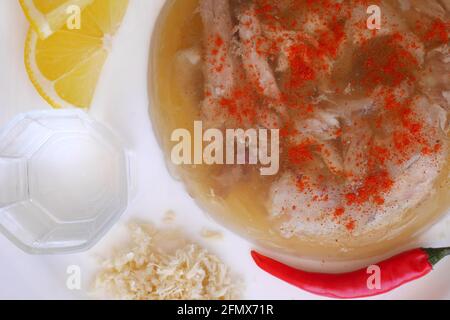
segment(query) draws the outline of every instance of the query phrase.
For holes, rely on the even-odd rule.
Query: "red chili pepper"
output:
[[[380,271],[380,286],[377,288],[370,289],[368,283],[369,278],[373,274],[366,268],[347,273],[335,274],[329,274],[308,272],[296,269],[264,256],[254,251],[251,253],[254,260],[259,267],[270,274],[295,286],[309,292],[322,296],[347,299],[352,298],[359,298],[373,296],[388,292],[404,284],[422,277],[429,273],[439,261],[450,254],[450,247],[446,248],[426,249],[415,249],[395,256],[377,264]]]

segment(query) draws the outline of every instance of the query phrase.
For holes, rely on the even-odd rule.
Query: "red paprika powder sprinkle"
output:
[[[440,19],[436,19],[432,24],[430,28],[426,34],[425,33],[424,39],[427,41],[437,41],[443,43],[448,43],[449,39],[449,34],[450,24],[449,22],[445,23],[441,20]]]
[[[289,161],[293,164],[297,165],[304,164],[305,162],[313,160],[313,155],[310,149],[311,147],[311,143],[307,141],[301,144],[291,147],[288,151],[288,155]]]
[[[374,200],[375,204],[379,204],[381,201],[383,195],[391,190],[394,182],[390,177],[388,171],[382,171],[377,173],[376,173],[369,176],[365,179],[361,187],[358,188],[356,192],[346,194],[347,205],[354,205],[363,204],[369,201]]]

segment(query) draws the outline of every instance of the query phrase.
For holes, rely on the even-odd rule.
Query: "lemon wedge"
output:
[[[91,104],[100,74],[109,52],[112,38],[119,28],[127,9],[129,0],[94,0],[82,10],[80,29],[70,29],[64,25],[58,30],[53,32],[49,37],[42,39],[32,26],[29,30],[25,46],[25,64],[28,75],[38,92],[49,104],[55,108],[71,107],[88,108]],[[61,0],[46,1],[55,4],[62,2]]]
[[[93,0],[19,0],[21,6],[27,18],[34,29],[43,40],[63,27],[69,17],[70,11],[67,10],[74,6],[76,6],[80,11],[93,2]]]

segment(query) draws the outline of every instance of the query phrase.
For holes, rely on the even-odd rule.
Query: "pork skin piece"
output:
[[[410,4],[410,8],[419,12],[419,13],[427,15],[433,18],[435,18],[444,19],[446,12],[445,5],[449,6],[448,0],[443,0],[447,2],[447,4],[442,3],[442,5],[439,0],[426,0],[428,1],[420,0],[408,0]]]
[[[352,184],[357,183],[365,179],[368,173],[368,160],[367,155],[370,150],[370,145],[373,137],[373,133],[368,122],[361,117],[357,116],[354,116],[349,123],[343,127],[343,132],[341,137],[344,151],[344,160],[345,175],[348,181]]]
[[[269,207],[269,212],[272,217],[277,219],[276,225],[279,229],[282,236],[286,238],[309,235],[314,236],[331,234],[336,226],[334,222],[325,218],[327,212],[333,211],[339,204],[339,190],[333,188],[329,182],[325,184],[321,183],[319,177],[314,172],[300,172],[296,173],[287,171],[276,181],[272,185],[270,190]],[[304,183],[304,187],[298,188],[300,183]],[[321,201],[317,201],[316,197],[323,198]]]
[[[447,44],[434,49],[427,54],[425,62],[425,66],[420,76],[420,80],[419,81],[421,90],[430,98],[433,103],[437,103],[450,112],[450,46]]]
[[[204,65],[203,70],[204,74],[206,98],[203,102],[202,111],[210,127],[223,125],[227,118],[225,111],[220,105],[220,100],[224,98],[230,98],[233,89],[235,85],[235,64],[232,52],[233,26],[229,0],[201,0],[199,9],[204,28]]]
[[[318,110],[312,117],[295,122],[295,127],[298,133],[292,142],[295,144],[300,144],[308,141],[317,146],[321,157],[323,161],[326,165],[330,172],[336,175],[341,175],[344,171],[343,159],[338,149],[335,141],[338,137],[338,133],[340,128],[340,124],[337,115],[323,110]]]
[[[239,32],[241,48],[242,60],[245,71],[248,78],[264,96],[274,99],[278,99],[280,96],[280,91],[272,70],[265,55],[258,48],[258,40],[263,38],[263,33],[261,25],[256,12],[255,6],[253,4],[247,7],[243,7],[239,15]]]

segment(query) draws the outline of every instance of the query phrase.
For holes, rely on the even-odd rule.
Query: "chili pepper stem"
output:
[[[445,247],[443,248],[424,248],[423,250],[428,254],[429,258],[430,259],[428,259],[431,265],[434,266],[440,261],[447,256],[450,256],[450,247]]]

